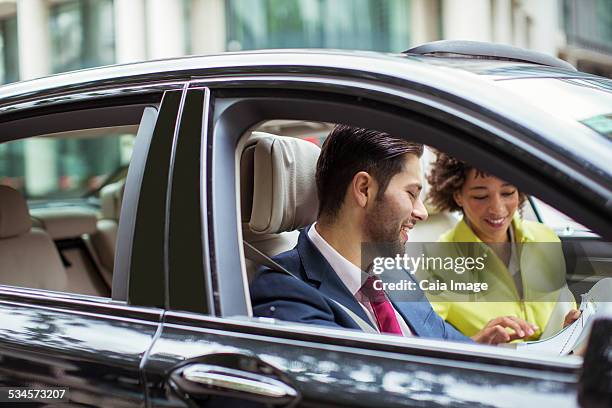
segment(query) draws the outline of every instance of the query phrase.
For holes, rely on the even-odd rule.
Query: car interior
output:
[[[130,158],[130,145],[137,131],[133,127],[112,129],[68,132],[37,138],[69,142],[118,137],[129,145],[118,154],[119,159],[102,174],[90,173],[78,182],[71,180],[70,174],[60,174],[55,181],[57,190],[45,197],[29,196],[23,178],[0,173],[0,284],[110,298],[118,228],[125,182],[125,168]],[[242,238],[270,258],[295,246],[300,229],[316,221],[318,204],[315,182],[315,170],[320,148],[334,124],[328,123],[283,120],[266,121],[243,136],[236,147],[236,159],[240,202],[238,207]],[[428,220],[417,224],[409,236],[412,242],[435,242],[441,233],[451,228],[460,217],[446,212],[438,212],[427,202]],[[536,207],[545,205],[532,199],[523,206],[522,217],[532,220],[542,220]],[[244,278],[251,282],[259,265],[247,255],[244,259]],[[421,164],[426,175],[435,154],[427,147]],[[575,296],[594,284],[598,278],[592,276],[575,289]],[[24,143],[23,140],[0,144],[0,159],[8,158],[6,146],[11,143]],[[546,206],[549,216],[559,214],[553,207]],[[75,151],[81,155],[89,148],[84,145]],[[425,179],[423,197],[427,194],[428,187]],[[580,224],[574,223],[571,228],[581,228]],[[35,271],[46,270],[44,276]]]
[[[270,257],[295,247],[299,229],[315,221],[318,202],[312,197],[316,197],[315,176],[316,163],[321,146],[334,125],[329,123],[277,120],[264,123],[254,131],[244,135],[237,149],[237,158],[240,168],[240,215],[243,239]],[[555,209],[534,197],[530,197],[519,210],[523,219],[545,223],[557,231],[563,240],[563,230],[569,226],[592,238],[595,234]],[[410,242],[435,242],[441,234],[454,226],[460,218],[460,214],[438,211],[430,202],[424,201],[429,215],[426,221],[417,223],[410,234]],[[433,149],[426,146],[421,162],[423,175],[428,175],[435,156]],[[246,258],[247,275],[251,281],[257,265]],[[429,186],[424,178],[421,197],[427,197]],[[296,191],[303,192],[301,197]],[[590,285],[596,283],[591,279]]]
[[[314,222],[317,216],[318,204],[315,177],[316,164],[320,148],[327,134],[333,128],[332,124],[313,124],[309,127],[299,123],[284,122],[285,128],[279,129],[282,125],[276,121],[264,125],[244,138],[238,150],[242,152],[240,158],[240,177],[241,217],[243,239],[260,251],[270,257],[293,248],[297,242],[298,230]],[[426,205],[430,215],[427,221],[416,224],[410,235],[411,242],[435,242],[441,234],[454,226],[459,218],[453,214],[436,211],[432,205]],[[254,276],[257,266],[252,260],[245,259],[249,282]],[[421,163],[425,175],[433,156],[431,150],[427,150]],[[265,131],[285,131],[286,136],[279,136]],[[427,194],[427,183],[425,182],[423,194]],[[316,133],[311,129],[318,129]]]
[[[129,145],[135,136],[135,127],[119,127],[68,132],[5,143],[0,152],[12,154],[13,162],[25,161],[25,144],[30,143],[36,150],[39,146],[56,148],[65,173],[52,180],[45,193],[26,198],[23,174],[4,174],[0,188],[0,217],[1,223],[0,244],[2,284],[6,285],[106,297],[111,297],[112,277],[119,215],[125,179],[113,180],[116,165],[120,169],[128,163],[130,145],[115,157],[117,163],[107,163],[95,170],[104,174],[84,174],[84,160],[92,160],[96,148],[102,145],[120,145],[127,140]],[[81,156],[81,163],[69,163],[77,159],[77,154]],[[65,148],[74,150],[66,154]],[[45,274],[35,273],[44,270]]]

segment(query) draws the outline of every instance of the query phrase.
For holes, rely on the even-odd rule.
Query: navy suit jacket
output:
[[[262,317],[270,317],[286,321],[335,327],[341,327],[360,330],[359,326],[335,301],[341,304],[372,325],[370,320],[361,306],[343,283],[323,256],[309,239],[307,235],[308,228],[304,228],[300,233],[296,247],[272,258],[295,276],[290,276],[285,273],[264,267],[260,270],[250,286],[251,297],[254,315]],[[395,308],[404,319],[415,336],[467,342],[473,341],[462,334],[436,314],[421,290],[412,291],[410,301],[394,299],[393,294],[389,292],[389,297]],[[403,279],[414,279],[411,274],[402,271]]]

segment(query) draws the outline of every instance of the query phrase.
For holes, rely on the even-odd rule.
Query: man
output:
[[[250,286],[254,315],[302,323],[375,331],[403,336],[411,335],[460,341],[472,341],[436,315],[417,284],[408,301],[382,291],[376,277],[364,274],[362,264],[362,243],[384,243],[396,253],[402,253],[410,231],[417,222],[427,219],[427,212],[420,198],[421,184],[420,156],[423,152],[423,146],[376,131],[339,125],[330,133],[323,146],[317,163],[316,178],[319,201],[318,221],[301,231],[296,247],[273,258],[291,274],[267,268],[261,270]],[[530,329],[523,320],[504,317],[492,320],[473,340],[486,343],[497,343],[517,338],[519,333]],[[414,280],[408,272],[401,271],[402,278]],[[504,327],[511,327],[516,333],[509,335]]]

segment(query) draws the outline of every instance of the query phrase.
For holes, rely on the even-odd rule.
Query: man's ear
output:
[[[373,193],[375,193],[374,182],[372,176],[368,173],[364,171],[359,171],[361,172],[356,173],[352,180],[351,187],[351,194],[353,198],[358,206],[364,208],[367,206],[368,200],[372,200],[374,197]]]

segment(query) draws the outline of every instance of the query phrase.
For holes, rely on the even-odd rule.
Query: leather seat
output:
[[[96,232],[97,213],[89,209],[77,207],[46,207],[29,211],[33,219],[47,232],[58,247],[60,254],[63,258],[68,280],[65,290],[69,292],[89,295],[109,297],[110,293],[110,276],[105,276],[105,271],[100,269],[99,262],[95,254],[87,244],[88,237]]]
[[[18,191],[6,186],[0,185],[0,284],[24,287],[60,291],[67,291],[68,285],[68,277],[58,252],[50,236],[45,231],[38,228],[33,228],[26,201]]]
[[[118,223],[125,184],[125,179],[108,185],[100,190],[101,217],[97,222],[97,231],[90,236],[91,242],[99,259],[101,265],[104,270],[103,273],[110,286],[112,286],[112,272],[114,268],[114,261],[117,239]]]
[[[240,180],[242,227],[243,238],[260,251],[271,257],[293,248],[296,244],[299,233],[298,229],[310,224],[316,220],[318,209],[318,200],[315,181],[316,163],[321,149],[313,143],[296,138],[279,136],[253,131],[243,148],[240,161]],[[249,282],[253,277],[257,266],[247,259],[247,271]]]

